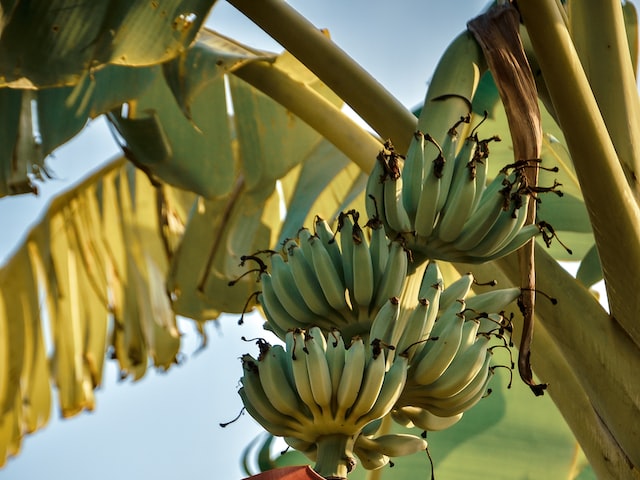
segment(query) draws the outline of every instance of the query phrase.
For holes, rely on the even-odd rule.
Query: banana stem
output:
[[[635,267],[640,264],[640,209],[634,193],[628,184],[594,97],[570,36],[554,0],[520,0],[518,4],[526,26],[573,160],[591,222],[602,265],[612,315],[640,346],[640,325],[637,321],[637,313],[640,309],[640,297],[636,294],[640,286],[640,278]]]
[[[322,135],[360,167],[365,173],[370,173],[374,165],[377,156],[382,147],[381,142],[318,93],[304,84],[295,80],[271,63],[259,61],[249,63],[232,72],[237,76],[269,96],[299,117]]]
[[[619,0],[580,0],[569,3],[569,26],[575,46],[614,145],[627,179],[636,197],[640,196],[640,186],[638,176],[640,172],[640,102],[631,58],[622,8]]]
[[[263,0],[259,2],[252,0],[227,0],[234,6],[270,35],[311,70],[330,88],[348,104],[384,139],[390,138],[398,150],[407,151],[412,132],[416,130],[417,121],[416,117],[366,71],[318,29],[306,19],[282,0]]]
[[[317,457],[314,469],[321,476],[328,480],[341,480],[346,479],[348,474],[355,466],[355,460],[353,452],[353,448],[355,441],[355,437],[342,434],[331,434],[320,437],[317,442]]]

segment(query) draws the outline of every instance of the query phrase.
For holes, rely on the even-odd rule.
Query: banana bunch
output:
[[[270,345],[263,340],[259,340],[260,353],[257,359],[248,354],[242,356],[243,374],[239,394],[248,413],[273,435],[284,437],[289,444],[317,460],[316,470],[323,475],[321,460],[328,451],[345,451],[351,459],[352,453],[377,451],[386,456],[415,453],[415,442],[404,437],[384,438],[367,437],[356,449],[356,440],[367,425],[380,419],[390,412],[404,388],[407,372],[407,358],[399,355],[387,369],[386,352],[377,342],[367,347],[361,337],[354,337],[347,349],[340,334],[333,330],[326,338],[319,326],[305,330],[298,329],[286,332],[286,349],[279,345]],[[373,453],[363,463],[373,465]]]
[[[263,261],[259,277],[262,289],[257,298],[268,321],[267,327],[283,340],[289,330],[306,329],[311,325],[319,326],[326,332],[339,328],[345,338],[367,334],[372,319],[388,298],[400,295],[407,275],[408,261],[407,252],[400,240],[389,241],[382,226],[374,221],[370,226],[371,233],[368,237],[358,222],[358,212],[351,211],[340,215],[337,232],[333,232],[325,220],[317,218],[313,235],[308,229],[299,230],[298,238],[288,240],[284,245],[283,254],[275,253],[270,256],[271,270]]]
[[[500,140],[495,136],[480,140],[474,129],[464,140],[460,140],[457,128],[470,120],[467,116],[449,129],[441,145],[430,135],[417,131],[413,137],[406,158],[397,153],[391,143],[387,142],[380,154],[367,184],[367,210],[369,215],[380,219],[390,237],[402,236],[406,242],[407,248],[427,258],[470,263],[479,263],[502,257],[516,250],[542,231],[537,224],[525,225],[531,191],[523,174],[524,164],[507,165],[494,179],[487,183],[489,142]],[[426,158],[428,144],[438,146],[436,159]]]
[[[402,337],[417,339],[412,343],[398,343],[398,351],[407,356],[410,361],[406,385],[392,414],[394,420],[403,425],[414,425],[427,430],[438,430],[447,428],[458,421],[464,412],[477,403],[485,394],[494,369],[491,365],[493,339],[497,339],[503,346],[506,342],[502,333],[510,327],[501,312],[521,294],[519,287],[490,290],[474,296],[467,296],[475,280],[471,273],[464,275],[444,289],[441,273],[436,263],[432,261],[426,268],[420,291],[421,300],[408,318],[426,318],[419,321],[407,322]],[[415,313],[425,309],[425,304],[436,313]]]

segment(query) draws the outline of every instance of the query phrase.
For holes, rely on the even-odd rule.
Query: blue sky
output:
[[[130,381],[118,382],[116,369],[109,364],[104,385],[98,393],[96,412],[61,421],[55,405],[50,424],[43,430],[25,439],[21,454],[0,471],[0,479],[27,480],[44,478],[72,480],[133,479],[239,479],[244,477],[240,467],[241,450],[262,430],[246,415],[224,430],[218,424],[233,418],[242,408],[236,392],[241,371],[239,357],[246,352],[255,353],[255,345],[241,341],[240,336],[264,335],[260,319],[254,318],[241,327],[236,326],[236,315],[208,325],[210,344],[206,350],[194,356],[199,341],[190,321],[181,321],[180,326],[185,338],[183,349],[186,361],[166,374],[151,373],[135,384]],[[330,0],[321,2],[295,1],[289,2],[318,27],[328,28],[334,41],[353,57],[408,108],[422,103],[430,75],[446,46],[487,2],[474,0],[436,0],[383,2]],[[34,220],[49,198],[119,152],[103,120],[98,119],[79,138],[55,152],[49,163],[57,178],[40,187],[41,197],[4,198],[0,202],[0,214],[4,225],[14,225],[0,237],[0,259],[5,259],[30,222]],[[281,48],[225,2],[218,2],[207,24],[222,33],[252,46],[278,52]]]

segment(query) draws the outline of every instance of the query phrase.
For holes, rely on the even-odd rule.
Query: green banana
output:
[[[390,458],[383,454],[376,451],[369,450],[358,447],[358,442],[356,439],[356,443],[354,447],[354,452],[357,456],[363,468],[367,470],[377,470],[389,464]]]
[[[361,337],[354,337],[345,355],[345,363],[340,380],[337,392],[337,407],[336,418],[346,418],[346,411],[353,406],[358,396],[365,372],[366,358],[365,346]]]
[[[420,131],[416,131],[413,136],[408,149],[401,175],[403,180],[402,201],[409,218],[413,222],[415,218],[420,196],[422,189],[425,164],[424,152],[425,144],[424,134]]]
[[[451,184],[446,201],[441,212],[441,217],[436,230],[438,236],[441,241],[450,243],[456,240],[462,231],[465,221],[470,215],[476,192],[476,183],[469,166],[473,160],[478,140],[474,137],[468,137],[465,141],[460,151],[455,159]]]
[[[312,261],[322,291],[329,304],[336,310],[340,312],[348,310],[345,294],[345,286],[340,273],[336,270],[335,265],[331,258],[330,254],[325,247],[324,242],[315,236],[309,238],[308,242],[311,247]]]
[[[291,361],[293,376],[298,394],[301,399],[311,412],[314,418],[320,419],[322,415],[319,406],[316,402],[312,389],[308,372],[307,366],[305,338],[305,334],[303,330],[298,329],[287,333],[287,344],[290,345],[288,351],[291,356]]]
[[[267,351],[259,357],[258,365],[259,371],[259,378],[264,391],[276,410],[297,419],[302,415],[305,416],[305,410],[295,388],[295,385],[290,383],[287,375],[283,368],[283,359],[287,354],[281,345],[274,345],[269,347]]]
[[[385,269],[375,294],[375,298],[371,306],[370,314],[375,314],[380,307],[391,297],[399,297],[406,278],[408,267],[408,255],[401,241],[399,240],[393,240],[390,245],[388,259],[386,263]]]
[[[354,243],[353,232],[354,222],[349,212],[345,213],[341,213],[339,217],[339,232],[343,274],[345,286],[349,293],[353,292],[353,274],[355,266],[353,260],[353,253]],[[352,304],[354,303],[352,298]]]
[[[423,408],[410,406],[406,406],[398,409],[399,412],[411,421],[414,426],[425,431],[440,431],[448,428],[454,425],[462,418],[463,414],[461,413],[447,417],[440,417]]]
[[[260,281],[262,285],[262,293],[257,297],[269,322],[276,330],[285,331],[300,328],[304,328],[305,324],[299,321],[292,316],[281,303],[274,289],[273,285],[272,276],[266,272],[260,274]]]
[[[409,316],[404,329],[396,346],[396,351],[405,354],[410,363],[416,350],[414,347],[422,343],[428,339],[435,320],[435,315],[429,315],[431,307],[428,301],[424,299],[420,299],[417,306],[413,310]]]
[[[345,364],[345,354],[346,352],[342,336],[336,331],[332,331],[329,335],[327,343],[326,354],[327,363],[330,375],[332,388],[332,413],[336,416],[338,401],[337,395],[341,378]]]
[[[282,413],[275,408],[267,396],[262,387],[259,376],[258,361],[246,353],[242,358],[243,369],[244,373],[241,382],[247,401],[244,406],[249,410],[248,403],[254,408],[260,417],[270,424],[283,427],[293,432],[299,432],[303,429],[303,425],[296,419]]]
[[[488,384],[493,374],[493,370],[489,367],[490,359],[488,355],[480,371],[468,385],[460,392],[453,396],[437,398],[424,396],[417,403],[421,403],[421,406],[436,415],[444,417],[448,417],[457,415],[466,411],[475,405],[486,393]]]
[[[299,291],[305,304],[316,316],[333,320],[334,318],[339,317],[338,320],[343,320],[340,314],[333,309],[324,295],[315,271],[312,265],[312,259],[306,257],[302,247],[295,242],[293,242],[286,247],[288,256],[288,260],[295,285]]]
[[[368,360],[365,368],[364,377],[356,401],[347,413],[347,417],[351,419],[356,420],[370,411],[379,395],[385,377],[386,365],[386,358],[383,350],[377,351],[374,350],[371,356]]]
[[[398,457],[410,455],[421,451],[425,451],[428,445],[426,440],[419,436],[409,434],[397,433],[392,433],[373,438],[363,437],[362,440],[358,440],[359,446],[364,449],[379,452],[390,457]]]
[[[336,243],[336,237],[328,222],[321,217],[317,216],[314,224],[315,234],[317,238],[319,238],[327,251],[335,269],[338,274],[341,281],[344,285],[344,276],[342,268],[342,255],[337,241]]]
[[[386,373],[384,379],[382,386],[375,402],[370,411],[365,414],[357,420],[356,424],[361,428],[368,423],[384,416],[389,413],[400,396],[405,385],[407,376],[407,368],[408,362],[406,357],[400,355],[395,357],[394,362]]]
[[[353,296],[352,300],[358,305],[360,311],[364,311],[368,315],[369,306],[372,300],[374,292],[374,278],[373,265],[369,246],[364,234],[357,222],[353,224],[352,235],[353,242],[352,251],[353,279],[353,286],[352,290]]]
[[[476,246],[488,233],[495,223],[504,207],[506,199],[504,189],[510,185],[508,176],[504,173],[499,173],[487,187],[483,193],[481,198],[473,214],[467,219],[463,228],[459,236],[453,243],[454,247],[461,252],[465,252]]]
[[[388,261],[390,244],[383,226],[380,222],[370,221],[371,229],[371,237],[369,245],[374,281],[374,291],[378,290]]]
[[[446,325],[437,337],[433,337],[423,349],[424,355],[420,358],[418,363],[412,364],[412,372],[411,377],[412,381],[420,385],[429,385],[439,378],[449,366],[455,357],[461,342],[463,327],[465,320],[463,315],[454,314],[449,318],[441,318],[436,324],[445,321]]]
[[[465,350],[458,353],[451,364],[439,378],[431,384],[425,387],[424,391],[427,395],[437,397],[450,397],[460,392],[472,381],[482,368],[486,358],[489,354],[488,351],[489,338],[485,336],[480,336],[473,345]]]
[[[384,227],[385,231],[390,232],[391,228],[387,222],[384,204],[384,188],[383,184],[386,174],[380,161],[376,160],[373,168],[368,178],[366,189],[365,206],[368,218],[377,220]]]
[[[391,229],[390,232],[401,233],[407,233],[413,231],[413,223],[410,218],[404,205],[402,193],[403,185],[403,180],[401,176],[396,177],[388,176],[383,183],[384,206],[386,221]]]
[[[385,345],[391,345],[391,341],[398,319],[400,312],[400,301],[398,297],[390,297],[387,301],[380,309],[377,313],[371,324],[369,335],[369,341],[371,342],[378,341]]]
[[[304,324],[312,323],[316,320],[316,316],[306,304],[299,290],[296,282],[292,273],[290,264],[284,260],[281,255],[276,253],[271,256],[271,263],[272,269],[271,276],[273,289],[283,307],[298,321]]]
[[[438,199],[440,194],[441,180],[439,165],[442,165],[445,161],[442,151],[438,145],[438,154],[436,158],[429,163],[425,165],[422,184],[418,201],[414,222],[414,230],[416,235],[419,240],[425,241],[431,236],[437,220],[439,211],[438,206]],[[429,136],[427,136],[431,143],[435,141]]]
[[[306,350],[306,355],[303,355],[306,363],[306,367],[312,394],[315,402],[320,408],[325,417],[331,417],[332,389],[332,381],[326,355],[326,341],[322,332],[319,327],[311,327],[305,335],[304,346]]]
[[[508,305],[518,298],[521,293],[521,289],[518,286],[509,288],[497,289],[481,293],[471,297],[465,298],[465,316],[467,311],[469,311],[476,314],[494,312],[500,312]]]
[[[474,281],[474,276],[470,272],[463,275],[444,289],[440,295],[439,304],[439,308],[440,312],[446,310],[458,300],[465,299]]]

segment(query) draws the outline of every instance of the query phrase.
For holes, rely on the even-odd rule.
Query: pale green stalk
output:
[[[569,3],[569,25],[571,36],[615,148],[628,181],[637,198],[640,192],[639,176],[640,172],[640,100],[630,53],[622,7],[619,0],[578,0]]]
[[[360,167],[365,172],[369,173],[372,169],[377,156],[382,148],[381,142],[375,138],[330,102],[315,91],[301,82],[297,81],[271,63],[262,61],[257,61],[246,64],[233,72],[237,76],[269,96],[300,118],[322,135]]]
[[[229,0],[229,2],[264,30],[311,70],[373,128],[384,139],[391,139],[398,151],[406,151],[411,139],[411,133],[416,130],[417,120],[413,114],[388,92],[384,87],[316,27],[282,0]]]
[[[603,269],[612,315],[631,336],[636,343],[640,346],[640,323],[636,319],[640,308],[640,277],[637,273],[637,268],[640,263],[640,210],[634,194],[627,182],[614,148],[568,31],[554,0],[522,0],[519,5],[526,26],[573,160],[591,222]]]

